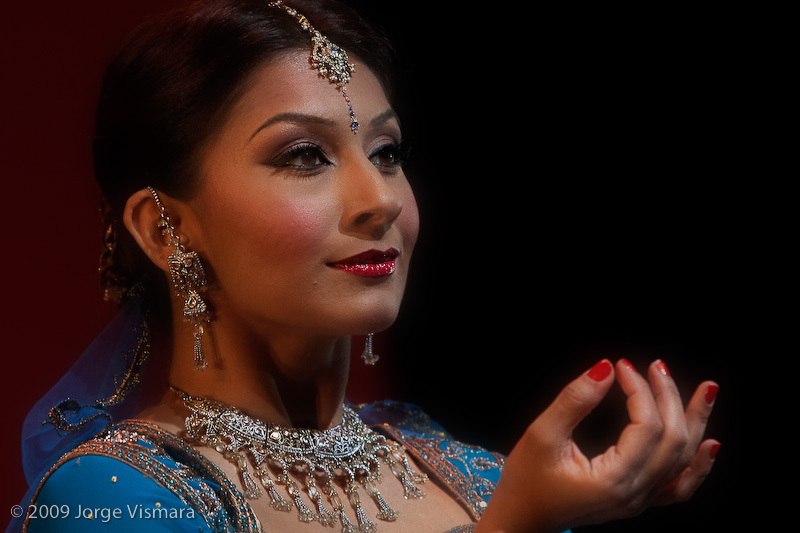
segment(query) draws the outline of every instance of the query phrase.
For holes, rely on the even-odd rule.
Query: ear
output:
[[[172,250],[158,225],[160,218],[160,212],[153,196],[149,190],[145,188],[138,191],[129,197],[126,203],[123,215],[123,223],[140,248],[157,267],[166,272],[168,268],[168,258]]]

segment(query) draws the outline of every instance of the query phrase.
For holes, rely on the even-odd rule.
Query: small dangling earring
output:
[[[200,371],[205,370],[207,365],[202,344],[205,323],[210,322],[210,313],[207,305],[200,293],[206,288],[207,280],[200,256],[194,251],[187,252],[175,230],[165,209],[155,189],[147,186],[153,196],[159,209],[160,219],[157,224],[163,235],[168,237],[168,244],[175,247],[168,259],[168,265],[174,290],[177,296],[184,299],[183,315],[185,320],[191,323],[193,327],[194,345],[194,369]]]
[[[376,364],[380,357],[379,355],[373,352],[373,333],[369,333],[366,338],[365,347],[361,355],[361,357],[366,365],[373,366]]]

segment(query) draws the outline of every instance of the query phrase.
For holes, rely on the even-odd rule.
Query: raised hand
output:
[[[655,361],[649,367],[647,380],[624,358],[614,367],[610,361],[603,360],[565,387],[554,401],[529,427],[508,457],[500,481],[474,533],[556,533],[575,526],[598,523],[636,515],[651,506],[683,501],[690,497],[710,472],[719,444],[716,440],[702,440],[718,387],[716,383],[707,381],[700,384],[685,409],[675,383],[663,361]],[[626,395],[630,422],[622,431],[617,442],[602,454],[590,459],[584,455],[572,438],[573,429],[604,399],[614,382],[614,376]]]

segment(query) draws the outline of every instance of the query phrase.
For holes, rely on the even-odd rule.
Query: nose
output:
[[[394,178],[390,176],[385,176],[368,160],[362,155],[363,161],[359,161],[342,169],[344,175],[341,181],[342,185],[343,209],[341,224],[341,229],[343,233],[349,234],[372,240],[377,240],[387,233],[402,211],[403,206],[400,196],[391,183]]]

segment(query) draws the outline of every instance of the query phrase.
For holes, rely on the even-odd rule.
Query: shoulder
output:
[[[476,445],[462,443],[416,405],[392,401],[383,401],[358,407],[358,414],[367,424],[386,433],[403,446],[458,498],[476,520],[480,518],[499,480],[505,460],[505,456]]]
[[[208,531],[199,512],[165,488],[160,486],[133,466],[114,458],[97,455],[85,454],[72,457],[61,463],[46,477],[30,509],[27,532],[63,531],[139,531],[145,529],[152,531]]]
[[[130,421],[114,428],[104,437],[91,440],[77,447],[59,460],[41,482],[32,502],[26,524],[28,532],[113,530],[118,531],[232,531],[244,524],[237,512],[240,503],[234,486],[222,473],[205,464],[202,457],[175,437],[149,424]]]

